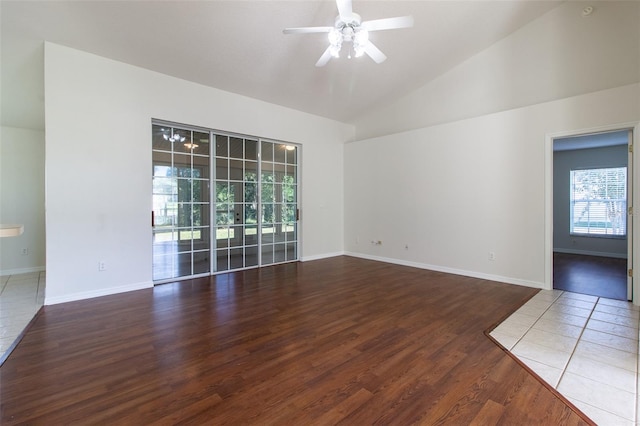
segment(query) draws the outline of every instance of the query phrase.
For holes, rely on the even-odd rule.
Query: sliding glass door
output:
[[[254,138],[165,125],[156,122],[153,126],[153,281],[163,281],[298,260],[298,221],[299,167],[297,146]]]

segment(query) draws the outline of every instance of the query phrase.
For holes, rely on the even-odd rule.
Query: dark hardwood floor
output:
[[[538,291],[528,288],[342,256],[313,262],[287,264],[165,285],[146,290],[44,307],[11,355],[0,368],[0,423],[38,425],[100,424],[119,425],[164,424],[356,425],[375,424],[577,425],[589,422],[483,334]]]
[[[554,268],[553,287],[556,289],[614,299],[627,300],[627,259],[558,253],[554,253]]]

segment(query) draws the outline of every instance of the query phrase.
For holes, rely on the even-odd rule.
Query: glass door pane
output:
[[[294,260],[298,260],[297,247],[297,200],[298,188],[297,147],[245,138],[222,135],[214,135],[215,144],[216,208],[216,271],[232,270]]]
[[[153,281],[210,273],[210,183],[209,134],[192,130],[152,124],[153,144]]]
[[[298,150],[296,146],[266,141],[261,141],[261,148],[262,157],[261,166],[261,251],[262,265],[298,260],[297,218],[298,206]]]
[[[215,215],[216,231],[216,271],[234,270],[254,266],[258,266],[257,209],[258,148],[256,140],[220,135],[212,135],[215,141],[216,209]]]

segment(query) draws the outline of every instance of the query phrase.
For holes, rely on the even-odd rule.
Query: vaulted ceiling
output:
[[[353,1],[353,9],[366,20],[406,15],[414,16],[415,26],[409,29],[380,31],[371,34],[371,39],[389,58],[381,64],[376,64],[369,57],[331,60],[326,67],[318,68],[314,65],[327,46],[326,34],[283,35],[283,27],[332,26],[337,13],[335,0],[311,1],[225,1],[139,0],[117,1],[2,1],[0,5],[1,33],[1,125],[39,129],[44,129],[44,76],[43,41],[49,41],[205,85],[347,123],[418,88],[562,3],[558,1]]]

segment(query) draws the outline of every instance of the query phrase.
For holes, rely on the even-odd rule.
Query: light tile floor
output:
[[[637,411],[640,401],[638,397],[638,365],[640,308],[628,302],[608,299],[556,290],[548,291],[543,290],[535,296],[491,332],[491,336],[529,367],[599,425],[639,425]]]
[[[45,272],[35,272],[23,274],[0,276],[0,360],[4,359],[4,355],[32,319],[43,304],[44,300],[45,280]]]

